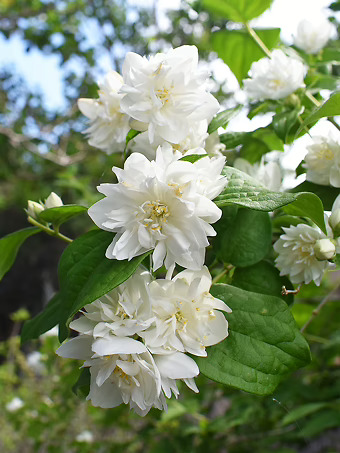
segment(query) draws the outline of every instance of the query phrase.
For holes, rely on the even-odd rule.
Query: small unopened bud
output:
[[[36,220],[38,219],[39,213],[43,211],[44,210],[44,206],[39,203],[34,201],[28,200],[28,205],[27,212],[28,216],[29,216]]]
[[[336,209],[331,215],[329,218],[329,224],[333,231],[334,237],[335,238],[339,237],[340,235],[340,209]]]
[[[46,209],[52,208],[54,207],[58,207],[63,205],[63,203],[61,199],[56,193],[52,192],[51,193],[45,201],[45,203],[44,204]]]
[[[325,239],[321,239],[317,240],[314,246],[314,252],[317,259],[321,261],[326,260],[330,260],[334,258],[336,254],[336,249],[334,244],[330,239],[324,238]]]

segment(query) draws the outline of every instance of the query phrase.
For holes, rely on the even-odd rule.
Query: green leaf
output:
[[[32,319],[25,322],[22,329],[21,336],[21,340],[22,344],[30,340],[39,338],[39,336],[46,332],[58,324],[60,317],[61,319],[62,310],[60,293],[57,293],[49,302],[42,312],[40,313]]]
[[[286,303],[279,298],[246,291],[229,285],[217,284],[212,287],[211,294],[215,297],[221,299],[232,309],[232,313],[227,315],[229,326],[229,335],[223,342],[208,348],[208,357],[196,359],[202,373],[212,380],[252,393],[263,395],[271,394],[277,386],[288,374],[310,362],[310,351],[306,341],[298,329]]]
[[[220,126],[221,127],[225,128],[231,119],[238,114],[243,107],[243,106],[239,105],[239,106],[225,110],[219,113],[213,118],[208,127],[208,133],[210,134],[217,130]]]
[[[253,265],[263,259],[267,254],[271,246],[272,237],[271,232],[271,222],[268,213],[264,212],[246,209],[238,209],[235,207],[223,208],[222,218],[214,225],[218,235],[213,242],[214,249],[218,257],[226,263],[230,263],[235,266],[244,267]]]
[[[245,30],[223,30],[212,34],[212,44],[213,50],[217,52],[219,57],[228,65],[240,83],[246,78],[251,65],[253,62],[265,57],[263,52]],[[279,40],[280,30],[279,28],[274,28],[272,29],[258,29],[256,32],[269,49],[270,49],[276,46]]]
[[[93,230],[77,239],[70,244],[64,252],[61,258],[59,266],[59,275],[61,291],[62,307],[62,317],[60,324],[62,325],[72,318],[81,308],[99,298],[121,284],[131,276],[144,259],[151,251],[145,253],[130,260],[121,260],[107,259],[105,256],[106,249],[113,239],[113,233],[100,230]],[[60,341],[65,339],[66,330],[62,328],[60,335]]]
[[[133,139],[142,132],[140,131],[136,131],[138,130],[131,129],[128,133],[126,137],[126,145]]]
[[[232,149],[244,143],[246,140],[249,134],[248,132],[227,132],[229,133],[224,133],[220,135],[219,134],[220,142],[225,145],[227,150]]]
[[[272,151],[265,142],[256,138],[248,137],[240,152],[240,157],[245,159],[252,164],[256,163],[261,159],[263,155],[271,151]]]
[[[298,129],[297,136],[303,127],[313,122],[315,122],[324,117],[331,117],[335,116],[340,115],[340,92],[332,94],[330,98],[319,107],[315,109],[313,113],[306,118],[305,117],[304,124]]]
[[[178,160],[184,161],[191,162],[189,163],[194,163],[201,159],[205,157],[208,157],[208,154],[193,154],[185,156]]]
[[[39,214],[39,219],[52,224],[55,226],[59,226],[74,217],[82,214],[87,211],[86,207],[79,205],[65,205],[46,209]]]
[[[246,22],[262,14],[265,10],[269,8],[273,0],[203,0],[203,6],[210,11],[222,16],[235,22]]]
[[[232,283],[233,285],[248,291],[280,297],[286,302],[290,304],[293,302],[294,298],[292,294],[285,296],[281,293],[283,285],[288,289],[294,289],[293,286],[287,277],[281,277],[279,271],[274,265],[267,261],[261,261],[256,264],[251,266],[242,268],[238,267],[233,274]]]
[[[300,111],[299,109],[294,109],[289,111],[278,113],[274,116],[272,122],[272,126],[278,137],[286,144],[289,140],[289,134],[294,126],[296,125]]]
[[[73,393],[80,397],[85,397],[89,394],[90,388],[90,381],[91,377],[89,368],[83,368],[81,371],[79,376],[76,382],[73,386],[72,389]]]
[[[332,206],[335,200],[340,193],[340,189],[334,187],[322,185],[315,184],[308,181],[306,181],[292,189],[291,192],[311,192],[318,196],[321,200],[326,211],[332,211]]]
[[[7,235],[0,239],[0,282],[4,276],[10,269],[15,261],[18,252],[20,247],[24,242],[28,238],[33,235],[38,233],[42,230],[36,227],[30,227],[15,232]]]
[[[321,61],[322,63],[327,62],[329,62],[333,64],[337,64],[340,63],[340,49],[334,48],[328,47],[330,48],[324,48],[322,51],[321,57]]]
[[[324,221],[324,212],[321,200],[314,193],[299,193],[273,192],[264,187],[260,182],[241,171],[231,167],[225,166],[222,172],[228,179],[228,183],[224,191],[213,201],[220,207],[235,205],[262,211],[271,211],[280,208],[289,204],[292,209],[286,213],[310,218],[318,226],[326,233],[326,229]]]
[[[324,402],[319,402],[321,403],[313,403],[305,404],[294,409],[284,416],[281,423],[283,426],[288,425],[297,421],[298,420],[318,411],[323,408],[327,407],[328,404]]]

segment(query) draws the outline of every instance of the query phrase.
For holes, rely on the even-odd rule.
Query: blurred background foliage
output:
[[[313,361],[310,366],[297,373],[281,384],[272,397],[258,397],[223,387],[202,377],[198,379],[199,395],[182,388],[180,400],[170,400],[168,414],[153,410],[143,419],[131,414],[125,406],[109,410],[95,409],[72,393],[72,385],[76,382],[79,372],[72,362],[61,359],[54,354],[59,342],[55,336],[48,336],[21,349],[18,336],[22,322],[29,314],[18,310],[25,305],[34,316],[42,308],[56,288],[57,261],[65,246],[56,239],[38,234],[23,246],[16,264],[0,285],[0,364],[0,451],[25,453],[84,452],[142,452],[298,453],[335,453],[340,451],[339,406],[340,384],[340,327],[338,318],[339,302],[335,296],[309,326],[306,335],[312,346]],[[0,30],[4,37],[19,36],[28,51],[35,49],[45,55],[58,56],[63,80],[63,108],[48,108],[42,92],[31,89],[14,67],[0,66],[0,237],[27,225],[24,209],[28,200],[44,199],[52,191],[58,192],[65,203],[91,204],[98,199],[95,187],[100,182],[112,181],[111,167],[121,161],[120,155],[108,156],[88,145],[82,134],[86,123],[75,105],[78,97],[97,97],[97,79],[106,72],[100,62],[109,58],[112,67],[119,72],[127,50],[147,54],[171,46],[194,43],[199,49],[201,58],[209,62],[216,57],[211,48],[210,32],[226,24],[226,20],[210,16],[197,1],[194,10],[184,1],[180,9],[168,12],[169,26],[165,31],[159,25],[156,3],[151,7],[137,6],[120,0],[0,0]],[[296,298],[292,310],[299,326],[304,325],[318,304],[334,285],[326,279],[320,288],[310,285],[302,290]],[[69,223],[65,233],[75,236],[91,227],[87,217],[82,216]],[[217,97],[225,100],[227,95],[217,83],[215,87]],[[22,406],[13,410],[9,404],[16,398],[20,398]],[[85,431],[90,431],[82,439],[78,436]]]

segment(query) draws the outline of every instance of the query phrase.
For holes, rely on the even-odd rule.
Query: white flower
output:
[[[104,151],[109,154],[123,150],[125,144],[126,136],[130,128],[129,123],[129,117],[122,112],[120,106],[122,95],[118,93],[123,83],[122,77],[116,72],[112,70],[105,76],[104,81],[98,84],[100,89],[98,99],[86,99],[84,98],[78,99],[78,106],[80,110],[90,121],[90,126],[85,132],[89,138],[89,144]]]
[[[123,66],[123,72],[124,84],[119,92],[126,94],[121,101],[121,107],[124,112],[136,120],[142,123],[142,130],[147,124],[150,142],[154,141],[154,136],[159,136],[169,142],[177,144],[184,140],[192,126],[199,121],[204,120],[210,121],[219,108],[219,104],[212,94],[206,92],[206,84],[208,77],[208,72],[198,70],[198,52],[196,46],[182,46],[164,53],[159,53],[148,59],[131,52],[127,54]]]
[[[333,232],[334,237],[339,239],[338,240],[339,244],[340,247],[340,198],[340,194],[339,194],[336,199],[332,207],[332,211],[330,216],[328,220],[329,225],[331,228]],[[338,252],[336,253],[340,253],[340,248]]]
[[[167,144],[157,150],[156,160],[150,162],[145,156],[134,152],[125,162],[124,169],[113,167],[118,179],[118,184],[101,184],[97,189],[107,197],[91,207],[88,212],[93,221],[102,229],[117,233],[106,252],[106,257],[120,260],[131,259],[153,248],[153,266],[156,270],[164,264],[168,268],[175,263],[190,269],[200,269],[204,263],[205,249],[209,244],[207,237],[216,234],[210,224],[215,222],[221,217],[221,210],[211,200],[221,192],[226,183],[225,178],[220,175],[225,160],[222,156],[211,159],[205,157],[194,163],[178,160],[183,155],[174,152],[171,145]]]
[[[6,404],[6,410],[10,412],[15,412],[20,409],[24,406],[24,404],[23,400],[18,397],[14,397],[10,402]]]
[[[250,98],[256,100],[260,100],[271,99],[275,100],[284,98],[291,94],[296,90],[305,86],[304,81],[304,77],[306,72],[306,68],[300,60],[288,56],[281,50],[277,49],[272,52],[271,58],[263,58],[258,61],[253,63],[250,70],[250,74],[251,78],[244,80],[244,86]]]
[[[51,208],[63,206],[63,204],[62,200],[56,193],[52,192],[51,193],[47,198],[45,201],[44,206],[45,209],[49,209]]]
[[[175,151],[180,151],[184,156],[189,150],[191,154],[195,154],[202,153],[197,151],[198,147],[201,151],[205,146],[205,141],[208,137],[207,129],[208,125],[207,121],[203,120],[194,125],[194,127],[190,128],[185,138],[178,143],[170,143]],[[164,145],[165,141],[163,138],[157,135],[154,138],[152,144],[150,141],[148,132],[143,132],[133,139],[131,148],[133,152],[138,152],[145,155],[150,160],[154,160],[156,156],[156,151],[159,145]],[[215,142],[212,146],[215,151]]]
[[[216,344],[228,336],[228,323],[223,313],[219,311],[231,312],[228,306],[222,301],[213,297],[209,292],[212,281],[208,270],[205,266],[199,271],[193,271],[185,270],[175,276],[172,280],[160,279],[153,281],[149,286],[155,320],[153,325],[147,330],[140,333],[144,340],[147,347],[152,353],[161,354],[170,351],[188,352],[202,357],[207,355],[205,347]]]
[[[122,403],[127,404],[138,414],[144,416],[153,406],[162,409],[167,406],[161,391],[161,379],[160,374],[152,356],[145,346],[140,342],[128,337],[118,337],[112,335],[94,340],[91,335],[81,335],[61,345],[56,353],[63,357],[85,360],[83,367],[89,367],[91,376],[90,391],[87,400],[91,400],[93,406],[105,408],[116,407]]]
[[[161,376],[162,389],[166,397],[170,399],[172,392],[177,399],[179,393],[176,381],[179,380],[183,380],[190,389],[197,393],[198,389],[193,378],[199,374],[199,369],[195,361],[188,356],[180,352],[176,352],[164,355],[155,355],[154,359]]]
[[[245,159],[241,158],[237,158],[234,162],[233,166],[256,179],[264,185],[268,189],[274,191],[279,191],[281,187],[282,179],[282,175],[280,167],[276,162],[271,162],[265,163],[263,159],[259,162],[252,165]]]
[[[330,38],[336,35],[336,29],[334,25],[321,15],[318,19],[314,21],[310,21],[305,19],[298,24],[297,31],[294,42],[295,45],[309,54],[316,54],[326,45]]]
[[[219,131],[215,131],[212,133],[206,138],[204,147],[207,153],[209,154],[216,155],[220,155],[226,149],[226,145],[220,142],[220,138],[218,132]]]
[[[325,260],[330,260],[334,258],[336,253],[336,249],[335,245],[331,240],[327,238],[323,238],[316,241],[314,248],[315,255],[317,259],[322,261]]]
[[[39,215],[44,209],[44,208],[43,204],[30,200],[28,200],[27,214],[34,219],[38,219]]]
[[[314,248],[318,240],[327,238],[325,234],[317,227],[316,228],[303,224],[287,228],[283,228],[285,234],[281,235],[274,245],[274,250],[279,254],[275,261],[277,267],[280,271],[280,275],[288,275],[292,283],[309,283],[313,280],[318,287],[320,285],[324,271],[332,265],[329,261],[318,261]]]
[[[322,185],[330,185],[336,187],[340,187],[340,144],[331,137],[315,136],[317,137],[313,137],[313,143],[307,147],[308,152],[305,158],[305,162],[304,166],[307,170],[306,177],[307,181]]]
[[[94,338],[103,337],[111,333],[118,336],[131,336],[149,327],[153,321],[147,286],[151,279],[150,273],[142,268],[139,268],[127,281],[94,302],[85,306],[83,313],[79,318],[69,324],[72,329],[84,334],[93,335]]]
[[[75,440],[78,442],[91,443],[94,441],[94,437],[92,432],[88,430],[84,430],[76,436]]]
[[[43,354],[38,351],[34,351],[30,353],[29,353],[26,358],[28,366],[36,373],[41,375],[42,374],[46,371],[46,367],[44,363],[43,362],[44,358]]]

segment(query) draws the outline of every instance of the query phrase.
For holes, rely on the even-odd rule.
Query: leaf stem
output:
[[[335,288],[325,297],[322,300],[318,306],[314,309],[310,318],[299,331],[304,332],[311,323],[319,314],[321,310],[332,297],[335,296],[339,289],[340,281],[338,281]]]
[[[310,92],[306,91],[305,92],[306,97],[316,106],[319,107],[323,104],[315,98]],[[327,117],[327,120],[330,122],[340,131],[340,126],[335,120],[333,117]]]
[[[234,266],[230,265],[228,265],[225,269],[212,280],[212,284],[214,284],[218,282],[221,278],[232,270]]]
[[[249,24],[250,23],[246,22],[244,24],[248,33],[265,54],[267,56],[270,58],[271,58],[271,52],[259,36],[255,31]]]
[[[57,230],[52,229],[42,224],[34,219],[30,216],[28,216],[28,222],[35,226],[36,226],[46,233],[51,236],[57,237],[66,242],[69,243],[73,242],[73,240],[64,235]]]

